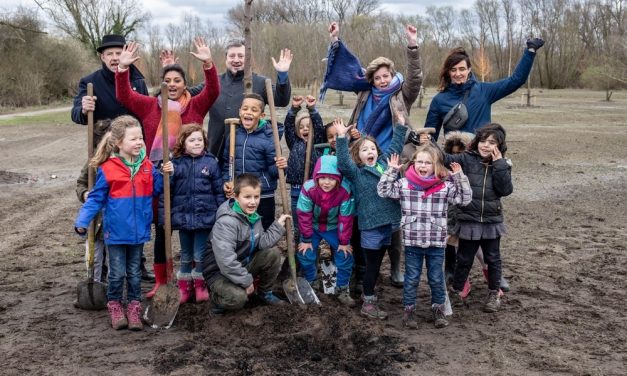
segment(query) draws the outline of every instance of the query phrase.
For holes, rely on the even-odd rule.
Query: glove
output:
[[[408,138],[407,140],[413,144],[417,146],[421,145],[420,144],[420,135],[416,132],[413,130],[412,129],[409,133]]]
[[[545,43],[543,39],[539,38],[534,38],[532,39],[528,39],[526,43],[528,49],[533,49],[536,51],[541,48],[544,44]]]

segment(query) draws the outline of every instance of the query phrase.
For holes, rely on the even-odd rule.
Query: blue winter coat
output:
[[[78,93],[74,98],[71,113],[72,121],[78,124],[87,125],[87,116],[82,113],[82,97],[87,95],[87,84],[93,82],[94,94],[97,98],[94,113],[94,120],[113,119],[122,115],[132,114],[116,100],[115,85],[115,74],[111,71],[103,64],[102,68],[82,78],[79,83]],[[130,77],[132,89],[143,95],[148,95],[148,90],[143,76],[139,70],[133,65],[130,66]]]
[[[219,206],[225,201],[222,176],[217,159],[210,152],[201,156],[193,157],[186,155],[173,159],[174,172],[171,178],[171,223],[173,229],[182,230],[210,229],[214,226],[216,212]],[[162,222],[163,214],[161,205],[160,210],[160,219]]]
[[[276,155],[274,145],[272,128],[269,121],[263,126],[259,127],[249,134],[240,123],[236,128],[235,153],[235,177],[243,173],[250,173],[258,177],[261,182],[261,198],[273,197],[277,187],[278,169],[274,159]],[[222,174],[224,182],[229,181],[229,148],[225,146],[223,154],[223,161]],[[225,140],[225,145],[230,145],[230,136],[228,133]],[[283,132],[283,125],[279,124],[279,137],[281,137]]]
[[[472,133],[491,122],[491,104],[513,93],[525,83],[532,67],[536,54],[526,50],[510,78],[509,77],[495,82],[481,82],[476,80],[475,76],[471,73],[467,81],[462,84],[451,83],[445,90],[435,95],[431,103],[425,122],[425,127],[431,127],[436,129],[434,137],[437,140],[445,116],[453,106],[463,101],[465,91],[469,92],[465,103],[468,113],[468,119],[460,131]]]
[[[286,181],[292,185],[303,185],[304,173],[307,145],[305,141],[297,135],[295,121],[298,109],[290,108],[285,119],[285,137],[287,145],[290,151],[288,161],[288,166],[286,170],[287,174]],[[313,130],[313,144],[319,144],[326,141],[326,135],[322,118],[316,108],[312,108],[309,112]],[[309,174],[310,178],[317,160],[317,155],[312,149],[311,161]]]

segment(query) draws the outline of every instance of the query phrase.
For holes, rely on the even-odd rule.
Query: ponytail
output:
[[[93,168],[97,168],[109,158],[114,151],[115,147],[112,142],[112,132],[108,130],[105,134],[98,145],[97,149],[89,163],[89,167]]]

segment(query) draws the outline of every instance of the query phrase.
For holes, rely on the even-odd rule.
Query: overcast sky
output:
[[[226,21],[226,12],[235,5],[242,2],[242,0],[139,0],[144,4],[150,4],[146,8],[152,15],[152,24],[165,25],[169,23],[177,24],[182,18],[182,14],[189,13],[196,15],[203,20],[210,20],[215,27],[221,27],[225,25]],[[399,0],[397,1],[380,1],[380,9],[395,14],[402,13],[411,15],[424,13],[425,9],[431,5],[443,6],[450,5],[457,9],[470,8],[475,0]],[[0,7],[1,13],[14,11],[20,5],[31,8],[36,7],[33,0],[2,0]]]

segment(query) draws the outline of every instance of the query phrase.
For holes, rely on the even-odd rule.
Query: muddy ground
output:
[[[509,156],[514,162],[515,193],[504,201],[509,234],[503,241],[504,275],[510,278],[512,287],[499,314],[484,314],[481,309],[486,287],[476,267],[473,272],[474,287],[470,308],[456,311],[448,328],[437,331],[429,321],[428,292],[425,281],[420,284],[419,330],[408,331],[401,326],[401,290],[390,287],[387,262],[382,273],[380,297],[384,308],[391,314],[386,322],[373,322],[360,317],[358,309],[341,308],[332,298],[322,297],[322,306],[271,308],[257,305],[220,318],[209,317],[207,304],[182,306],[172,329],[162,331],[147,329],[142,332],[112,331],[105,312],[79,311],[72,306],[77,283],[85,278],[82,241],[73,235],[72,226],[79,204],[74,193],[75,180],[84,160],[85,129],[65,120],[45,122],[29,118],[0,124],[0,237],[0,364],[4,375],[41,374],[80,374],[333,375],[539,374],[624,375],[627,361],[627,304],[627,229],[627,92],[613,94],[614,102],[601,102],[602,93],[556,91],[541,93],[535,109],[519,108],[519,97],[512,96],[495,105],[493,117],[508,129]],[[415,109],[412,119],[421,124],[426,110]],[[321,112],[328,115],[347,111],[322,106]],[[146,245],[146,253],[151,264],[151,245]],[[144,292],[152,286],[142,285]]]

